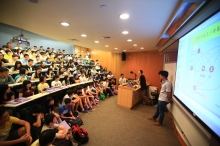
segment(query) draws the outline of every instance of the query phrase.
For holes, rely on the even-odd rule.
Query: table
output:
[[[119,85],[118,88],[118,94],[117,101],[117,105],[122,107],[125,108],[130,109],[139,102],[143,100],[143,97],[142,99],[140,88],[133,88],[121,85]]]

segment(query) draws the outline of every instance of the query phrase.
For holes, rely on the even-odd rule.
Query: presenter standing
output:
[[[162,81],[162,85],[159,96],[157,108],[155,113],[153,117],[150,117],[146,119],[153,121],[154,122],[153,125],[157,126],[161,126],[164,118],[164,114],[166,110],[166,106],[168,103],[172,103],[171,96],[171,87],[172,89],[171,83],[167,80],[168,74],[168,72],[163,70],[158,73],[160,77],[160,78]],[[159,116],[160,115],[159,121],[157,123],[156,120]]]
[[[126,77],[125,79],[124,74],[121,74],[121,76],[119,80],[119,84],[121,85],[125,83],[126,83]]]
[[[141,91],[141,95],[143,99],[142,104],[145,105],[150,104],[150,100],[146,97],[146,90],[147,88],[145,76],[144,77],[143,72],[141,69],[138,73],[139,76],[140,74],[139,81],[139,86]]]

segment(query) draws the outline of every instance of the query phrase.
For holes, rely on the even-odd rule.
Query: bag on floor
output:
[[[79,126],[83,125],[83,122],[81,118],[80,117],[76,117],[76,119],[74,120],[70,120],[67,122],[70,126],[71,127],[76,125]]]
[[[100,100],[104,100],[105,98],[105,94],[101,93],[100,96]]]
[[[73,137],[79,144],[83,144],[87,143],[89,139],[87,130],[85,128],[81,128],[77,125],[73,126],[72,125],[73,133]]]

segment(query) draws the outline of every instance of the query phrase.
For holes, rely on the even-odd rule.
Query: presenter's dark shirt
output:
[[[141,88],[141,90],[145,90],[147,86],[146,85],[146,80],[144,75],[141,75],[139,79]]]

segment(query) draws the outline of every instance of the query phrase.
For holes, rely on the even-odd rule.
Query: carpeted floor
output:
[[[125,109],[121,107],[117,106],[117,96],[115,96],[100,102],[99,101],[100,107],[96,107],[96,110],[87,114],[82,114],[79,116],[83,119],[84,125],[82,126],[88,130],[90,140],[85,146],[181,146],[175,134],[172,125],[171,120],[166,114],[162,127],[153,126],[151,121],[147,120],[147,117],[152,116],[155,111],[155,107],[150,106],[146,106],[139,104],[135,106],[132,110]]]

